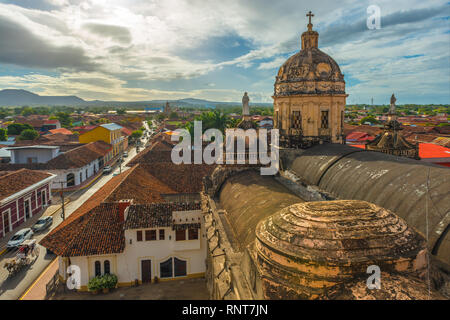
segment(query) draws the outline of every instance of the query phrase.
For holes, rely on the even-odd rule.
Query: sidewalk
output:
[[[25,222],[20,225],[20,227],[14,230],[9,233],[5,237],[0,240],[0,256],[6,252],[6,245],[9,240],[15,233],[16,232],[24,228],[29,228],[33,226],[37,221],[40,217],[47,216],[51,216],[55,214],[61,208],[61,204],[54,204],[49,206],[48,206],[42,213],[36,214]],[[65,202],[66,206],[70,201],[70,199],[66,199]]]
[[[46,296],[46,285],[52,278],[58,270],[59,266],[57,257],[55,258],[40,275],[27,290],[18,300],[45,300]]]

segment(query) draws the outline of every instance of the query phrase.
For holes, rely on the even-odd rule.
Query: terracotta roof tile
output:
[[[78,168],[82,167],[101,157],[105,156],[109,151],[111,149],[111,145],[103,141],[95,141],[70,150],[64,153],[59,155],[46,163],[48,169],[57,169]]]
[[[123,227],[123,223],[120,219],[119,212],[119,207],[117,203],[102,203],[84,214],[77,217],[63,227],[53,231],[42,240],[41,244],[60,256],[80,256],[104,254],[119,253],[123,252],[125,245],[125,240]]]
[[[124,228],[127,229],[148,228],[161,227],[169,227],[173,225],[172,212],[177,211],[200,210],[201,208],[200,203],[156,203],[152,204],[130,205]]]
[[[51,176],[51,174],[41,171],[31,170],[23,168],[19,170],[11,172],[6,172],[0,176],[0,200],[1,200],[18,192]]]

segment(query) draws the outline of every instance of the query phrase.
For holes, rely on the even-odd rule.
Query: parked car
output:
[[[42,217],[33,225],[32,230],[34,233],[42,231],[51,226],[53,222],[53,218],[50,216],[45,216],[47,217]]]
[[[103,169],[103,174],[109,174],[112,170],[111,166],[105,166]]]
[[[8,241],[7,245],[7,249],[12,249],[17,248],[26,240],[31,239],[34,233],[33,232],[30,228],[24,228],[15,233],[13,237]]]
[[[124,158],[128,157],[128,152],[126,151],[123,152],[123,156]]]

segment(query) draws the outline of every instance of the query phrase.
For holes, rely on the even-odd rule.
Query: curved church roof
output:
[[[231,226],[236,237],[243,248],[255,239],[255,230],[256,226],[261,220],[294,203],[303,202],[303,200],[291,193],[288,189],[278,182],[272,177],[266,176],[262,176],[256,171],[245,171],[229,177],[222,186],[219,195],[221,208],[226,210],[226,219]]]
[[[431,252],[450,264],[450,236],[448,232],[448,228],[450,217],[450,172],[448,168],[406,158],[393,156],[387,154],[356,149],[348,146],[333,144],[326,144],[308,149],[286,167],[309,185],[315,185],[339,199],[353,199],[367,201],[393,211],[426,236],[428,227],[428,244]]]

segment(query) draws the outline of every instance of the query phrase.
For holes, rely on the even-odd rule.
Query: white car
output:
[[[31,239],[34,233],[33,232],[30,228],[26,228],[19,230],[8,242],[6,247],[8,248],[6,249],[12,249],[17,248],[26,240]]]

